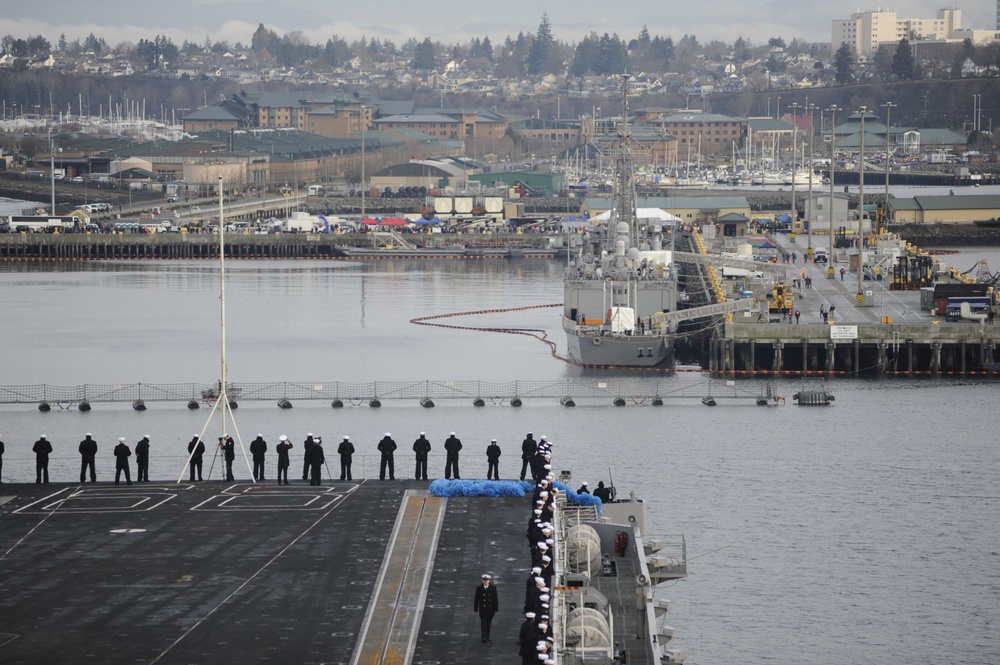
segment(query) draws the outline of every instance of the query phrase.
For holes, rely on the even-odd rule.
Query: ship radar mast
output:
[[[615,240],[622,235],[617,231],[622,223],[627,225],[627,238],[626,249],[637,245],[637,229],[635,173],[633,163],[632,146],[629,122],[628,95],[629,75],[623,73],[621,77],[622,99],[622,120],[619,125],[618,142],[615,158],[612,207],[605,232],[606,246],[615,247]]]

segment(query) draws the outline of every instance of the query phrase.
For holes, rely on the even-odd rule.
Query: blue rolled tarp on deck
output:
[[[524,496],[533,492],[533,485],[527,481],[511,480],[459,480],[437,479],[431,482],[429,490],[432,495],[441,497],[458,496],[470,497],[475,496],[500,497]],[[602,502],[598,498],[588,494],[579,494],[562,483],[556,482],[552,484],[558,489],[565,492],[568,500],[571,504],[586,506],[597,506],[599,513]]]

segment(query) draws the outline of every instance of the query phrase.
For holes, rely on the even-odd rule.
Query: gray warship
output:
[[[623,108],[616,149],[613,178],[614,196],[609,216],[601,228],[595,225],[576,242],[578,251],[570,260],[564,279],[564,309],[562,324],[567,336],[567,346],[570,357],[583,365],[613,367],[653,367],[672,364],[676,325],[666,314],[676,309],[678,298],[677,275],[672,239],[664,232],[660,218],[645,218],[638,212],[628,115],[628,76],[622,76]]]

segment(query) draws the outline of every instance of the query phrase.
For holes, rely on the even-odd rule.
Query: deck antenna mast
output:
[[[216,409],[222,407],[219,438],[220,443],[226,432],[227,413],[251,477],[255,480],[250,462],[237,425],[227,392],[226,329],[225,272],[225,247],[224,194],[223,179],[220,175],[218,184],[219,224],[218,223],[219,243],[220,277],[220,374],[216,401],[199,435],[199,440],[203,440],[205,434],[214,416]],[[183,468],[177,482],[181,483],[184,473]],[[192,449],[188,459],[188,465],[194,453]]]

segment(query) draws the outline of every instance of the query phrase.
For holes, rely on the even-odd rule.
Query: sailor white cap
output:
[[[282,441],[287,441],[288,437],[285,435],[280,435],[279,440]]]
[[[588,482],[587,481],[583,481],[582,484],[582,486],[586,487],[588,486]]]
[[[263,437],[262,433],[258,432],[257,436],[262,438]]]
[[[543,541],[539,541],[536,545],[540,550],[545,551],[549,549],[549,545]]]
[[[497,441],[496,439],[492,439],[491,442],[492,443],[496,443]]]
[[[541,508],[537,508],[533,511],[535,515],[540,515],[542,512]],[[41,437],[44,438],[44,437],[45,436]]]
[[[46,435],[45,434],[41,434],[40,438],[45,439],[46,437]]]
[[[482,577],[483,580],[491,580],[492,578],[492,576],[488,574],[483,574]]]
[[[552,558],[547,555],[544,555],[541,557],[543,562],[551,562]]]
[[[543,585],[546,583],[545,582],[544,578],[540,577],[535,577],[534,579],[534,583]],[[540,574],[541,570],[539,567],[538,569],[537,569]]]
[[[390,437],[392,435],[388,432],[387,432],[383,435],[386,437]]]
[[[544,490],[539,493],[539,494],[540,497],[544,498],[549,496],[549,492]]]
[[[541,567],[536,566],[531,569],[533,572],[540,573],[541,571]]]
[[[322,440],[320,436],[315,436],[314,439],[314,443],[321,444],[322,442]]]
[[[308,437],[312,437],[314,433],[310,432],[308,433],[307,434]]]
[[[349,436],[348,435],[344,435],[343,438],[345,440],[349,440]]]
[[[92,436],[92,433],[88,432],[86,434],[87,438],[88,437]]]
[[[450,436],[455,436],[455,432],[453,430],[451,433],[450,431]]]
[[[420,436],[424,436],[425,434],[426,433],[422,431],[421,433],[420,431]]]
[[[224,432],[223,437],[229,437],[229,434]]]
[[[197,438],[199,435],[198,433],[194,433],[193,436]]]
[[[120,442],[124,442],[126,441],[125,437],[119,437],[118,441]]]
[[[535,618],[536,616],[537,615],[533,612],[529,612],[531,611],[525,613],[526,618],[531,619]]]
[[[549,600],[550,597],[549,594],[544,593],[539,596],[540,600],[544,602]]]
[[[146,434],[144,434],[144,438],[150,438],[150,435]]]

